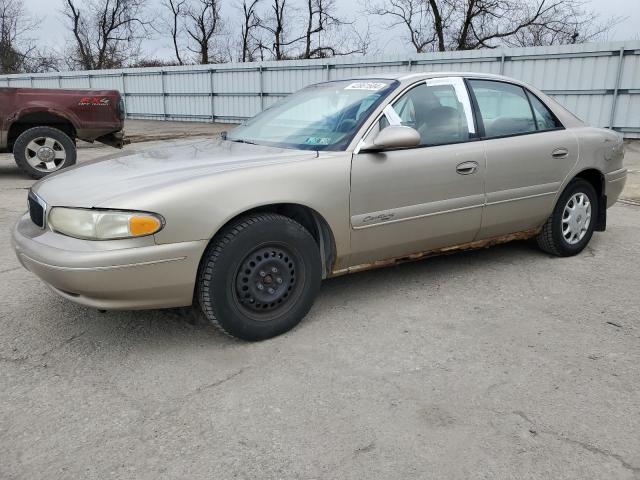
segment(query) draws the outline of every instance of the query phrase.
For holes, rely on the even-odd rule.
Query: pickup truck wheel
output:
[[[592,185],[584,179],[578,178],[571,181],[559,198],[553,212],[536,238],[538,245],[542,250],[553,255],[565,257],[578,254],[586,247],[593,234],[598,213],[597,195]]]
[[[61,169],[76,164],[76,147],[74,141],[62,131],[51,127],[35,127],[27,130],[20,135],[15,142],[13,150],[15,161],[20,168],[31,177],[38,179]]]
[[[202,259],[196,287],[196,296],[205,318],[224,333],[245,340],[255,341],[270,338],[286,332],[298,324],[311,308],[321,283],[321,262],[319,249],[312,235],[300,224],[285,216],[269,213],[260,213],[244,217],[226,227],[213,239]]]

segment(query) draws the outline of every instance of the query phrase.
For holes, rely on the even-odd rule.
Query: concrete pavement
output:
[[[0,479],[234,479],[640,479],[640,384],[640,207],[621,203],[609,210],[608,232],[596,233],[589,247],[578,257],[560,259],[547,256],[528,243],[520,242],[325,281],[316,305],[298,328],[276,339],[254,344],[234,341],[192,321],[180,311],[100,312],[73,304],[49,292],[38,279],[20,267],[9,245],[10,228],[25,208],[26,189],[32,182],[20,174],[8,156],[0,156],[0,409]],[[82,149],[81,162],[99,153],[97,149]]]

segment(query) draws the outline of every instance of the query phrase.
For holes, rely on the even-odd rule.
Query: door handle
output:
[[[474,161],[466,161],[468,162],[463,162],[457,165],[456,167],[456,171],[458,174],[465,175],[475,174],[478,168],[478,163]]]
[[[563,158],[567,157],[569,153],[567,148],[558,148],[552,152],[552,157],[555,158]]]

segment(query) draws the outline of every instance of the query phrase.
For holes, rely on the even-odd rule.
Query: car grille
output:
[[[28,205],[30,217],[34,224],[41,228],[44,228],[45,218],[45,207],[33,193],[29,191],[28,198]]]

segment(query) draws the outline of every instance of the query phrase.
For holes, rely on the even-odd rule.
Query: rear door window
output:
[[[534,95],[527,91],[528,96],[532,106],[537,124],[538,130],[550,130],[562,128],[562,126],[555,116],[543,102],[541,101]]]
[[[509,136],[537,131],[536,123],[530,103],[523,88],[515,85],[496,81],[470,79],[469,83],[476,98],[485,131],[486,138]]]

